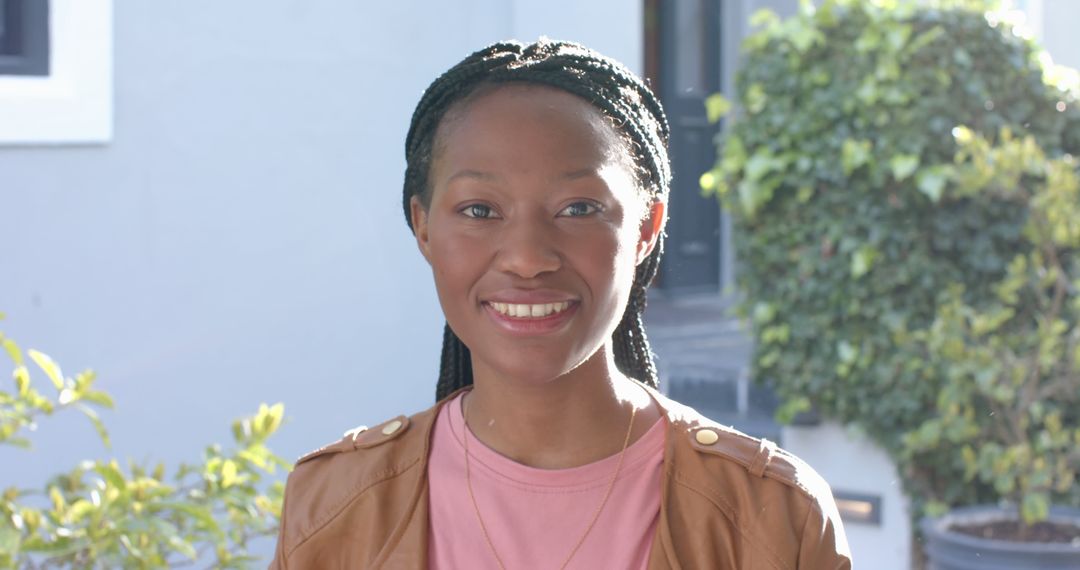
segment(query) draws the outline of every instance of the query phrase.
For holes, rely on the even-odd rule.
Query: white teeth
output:
[[[541,304],[515,304],[511,303],[491,302],[490,306],[500,313],[517,318],[542,318],[565,310],[569,308],[570,302],[564,302]]]

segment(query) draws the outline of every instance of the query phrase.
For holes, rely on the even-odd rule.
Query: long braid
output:
[[[470,55],[435,80],[425,91],[413,114],[405,145],[407,163],[403,195],[403,207],[407,223],[412,226],[410,201],[413,196],[419,197],[425,208],[431,203],[428,176],[438,127],[448,110],[473,94],[482,86],[513,82],[522,82],[551,86],[581,97],[605,114],[628,143],[641,190],[653,199],[665,199],[669,190],[671,175],[667,150],[669,127],[660,103],[650,89],[635,75],[619,63],[578,44],[543,40],[532,44],[509,42],[496,43]],[[621,373],[655,387],[659,384],[656,368],[644,328],[643,318],[647,288],[656,275],[663,250],[663,238],[661,234],[652,253],[636,268],[634,281],[623,317],[612,335],[614,359]],[[436,396],[440,400],[455,390],[473,384],[470,350],[446,324]]]
[[[471,355],[469,350],[451,329],[447,323],[444,327],[444,334],[439,377],[436,392],[436,399],[440,400],[447,395],[460,388],[471,385],[472,379]]]

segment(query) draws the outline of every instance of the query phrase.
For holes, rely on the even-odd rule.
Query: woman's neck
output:
[[[497,377],[480,363],[474,362],[474,387],[465,397],[463,409],[470,430],[484,444],[510,459],[529,466],[550,469],[567,468],[587,464],[618,453],[622,448],[632,409],[638,409],[630,440],[635,442],[659,417],[659,410],[646,391],[639,385],[618,372],[613,363],[601,353],[565,375],[544,383],[522,382]]]

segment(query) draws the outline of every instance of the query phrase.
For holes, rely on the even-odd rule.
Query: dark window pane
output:
[[[14,43],[10,27],[14,20],[9,13],[13,9],[14,2],[10,0],[0,0],[0,54],[11,55],[14,53]]]
[[[45,0],[0,0],[0,75],[26,75],[47,76],[49,72],[49,2]]]

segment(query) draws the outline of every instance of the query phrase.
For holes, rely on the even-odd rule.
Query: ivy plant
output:
[[[1032,444],[1027,454],[1064,444],[1077,425],[1076,411],[1053,415],[1054,406],[1021,410],[1011,428],[987,402],[971,399],[980,384],[1004,383],[1003,371],[1031,356],[1030,347],[1043,345],[1040,370],[1018,380],[1039,385],[1068,366],[1063,348],[1075,329],[1076,313],[1032,304],[1039,298],[1027,277],[1068,269],[1073,249],[1066,241],[1054,242],[1063,269],[1053,269],[1036,229],[1069,233],[1064,208],[1039,208],[1067,202],[1069,184],[1047,178],[1077,167],[1071,157],[1080,156],[1080,105],[1075,72],[1055,66],[1004,14],[973,9],[986,3],[825,0],[784,21],[765,11],[752,17],[757,31],[746,40],[733,105],[717,95],[707,103],[714,120],[731,107],[716,166],[700,178],[705,191],[719,196],[733,217],[742,313],[752,324],[754,377],[772,386],[783,401],[782,420],[812,407],[824,416],[865,432],[897,460],[919,515],[925,507],[991,502],[1023,486],[1031,515],[1043,514],[1044,496],[1076,503],[1078,492],[1065,488],[1069,469],[1021,473],[999,457],[1024,458],[1014,445]],[[1005,166],[995,162],[1019,145],[1032,150],[1017,186],[1007,191],[997,178]],[[973,427],[946,419],[974,413],[980,437],[997,438],[999,429],[1017,429],[1013,440],[988,439],[984,446],[972,434]],[[1029,403],[1024,389],[1008,395],[998,386],[996,406],[1018,409]],[[1001,292],[1011,286],[1020,297],[1006,320]],[[1002,327],[1000,333],[986,332],[990,322]],[[977,325],[979,334],[955,335]]]

